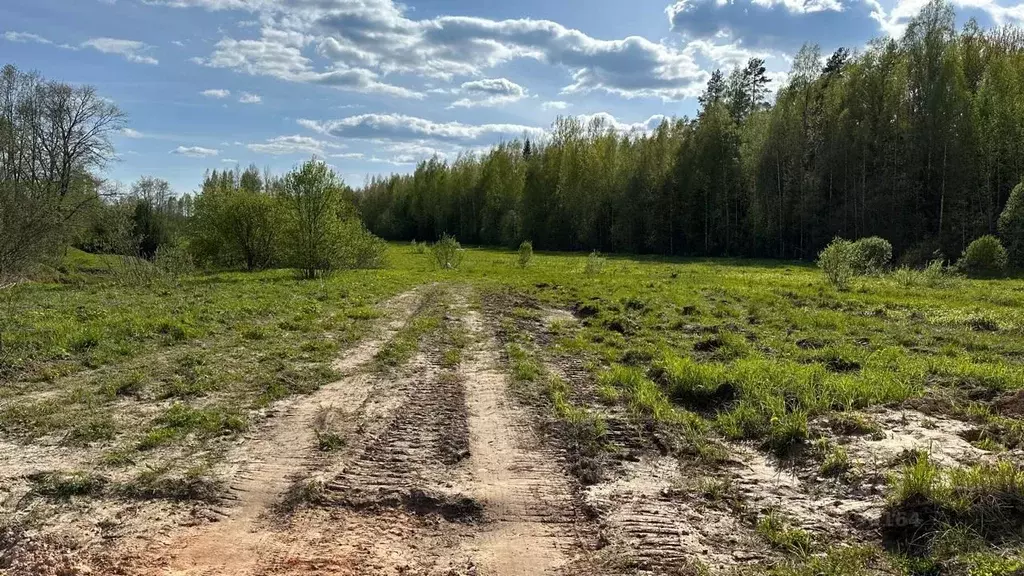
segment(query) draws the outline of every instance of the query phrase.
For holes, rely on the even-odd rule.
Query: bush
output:
[[[351,218],[342,223],[340,231],[341,244],[337,261],[337,267],[347,269],[359,269],[380,268],[385,265],[386,257],[387,243],[368,231],[360,220]]]
[[[595,249],[587,258],[584,269],[584,273],[589,276],[599,275],[604,269],[607,260]]]
[[[518,251],[518,264],[520,268],[524,268],[528,266],[532,259],[533,255],[533,251],[532,242],[528,241],[525,241],[520,244]]]
[[[460,244],[454,237],[446,233],[431,248],[432,253],[437,264],[442,269],[447,270],[456,269],[460,267],[463,257],[463,251]]]
[[[835,238],[819,255],[817,263],[823,272],[828,282],[839,290],[847,289],[851,280],[856,274],[855,264],[857,257],[857,253],[852,242],[841,238]]]
[[[1014,188],[1004,209],[998,220],[998,231],[1007,249],[1010,264],[1018,268],[1024,268],[1024,181]]]
[[[854,268],[858,274],[877,274],[887,269],[892,259],[892,246],[886,239],[875,236],[860,239],[853,243],[855,255]]]
[[[974,277],[995,276],[1000,275],[1005,271],[1008,259],[1007,252],[998,239],[991,235],[986,235],[973,241],[964,252],[957,265],[961,270],[970,276]]]

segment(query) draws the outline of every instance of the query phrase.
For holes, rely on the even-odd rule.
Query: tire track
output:
[[[226,519],[173,540],[160,557],[149,563],[163,566],[157,573],[173,575],[205,576],[219,574],[249,574],[256,567],[260,552],[271,544],[273,533],[259,529],[258,523],[263,515],[281,502],[296,477],[306,472],[311,462],[316,439],[311,425],[317,413],[324,404],[361,409],[373,388],[373,376],[360,371],[412,316],[420,298],[415,289],[395,298],[386,305],[391,319],[377,334],[366,339],[338,359],[333,366],[343,375],[340,379],[324,386],[312,394],[278,404],[275,417],[268,419],[260,431],[243,444],[231,460],[238,466],[228,499],[235,501],[227,511]],[[353,421],[358,418],[344,418]]]
[[[528,415],[515,404],[508,394],[506,375],[500,365],[500,354],[496,339],[486,328],[479,312],[472,310],[465,312],[465,323],[474,341],[461,371],[466,383],[466,394],[469,417],[470,458],[463,467],[464,478],[457,486],[482,505],[487,523],[469,544],[467,552],[482,575],[504,576],[553,574],[568,564],[577,548],[575,529],[577,517],[570,481],[561,469],[558,454],[544,448],[534,433]]]

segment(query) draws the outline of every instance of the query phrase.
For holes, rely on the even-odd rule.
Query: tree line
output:
[[[716,70],[702,95],[697,117],[668,119],[651,131],[620,132],[599,117],[585,124],[573,117],[558,118],[546,140],[503,142],[482,155],[464,154],[449,162],[436,157],[420,163],[412,174],[375,177],[357,192],[359,209],[371,231],[391,240],[434,239],[448,232],[464,242],[514,247],[528,239],[539,249],[618,251],[675,255],[713,255],[812,259],[835,237],[883,236],[908,263],[925,263],[940,254],[954,260],[975,237],[998,233],[998,222],[1012,191],[1024,175],[1024,32],[1011,26],[983,31],[973,19],[957,32],[952,7],[943,0],[933,0],[910,22],[902,39],[878,39],[856,54],[842,47],[824,60],[817,46],[807,45],[796,55],[789,77],[770,105],[766,100],[768,80],[762,60],[754,59],[727,74]]]
[[[126,277],[146,280],[149,271],[188,270],[194,267],[259,269],[290,266],[309,279],[338,269],[381,266],[386,244],[368,232],[358,217],[352,190],[322,161],[312,159],[279,177],[255,168],[208,172],[198,192],[177,197],[165,180],[145,176],[126,189],[119,184],[102,180],[97,174],[116,157],[110,138],[125,126],[125,116],[115,105],[100,97],[93,88],[52,81],[9,65],[0,70],[0,289],[9,288],[45,265],[58,266],[69,245],[91,252],[124,255],[119,272],[130,271]]]
[[[95,205],[73,244],[90,252],[112,253],[155,262],[170,253],[177,262],[183,256],[193,265],[208,269],[243,269],[251,271],[277,267],[295,268],[303,277],[313,278],[337,269],[378,267],[383,264],[385,243],[365,230],[356,210],[352,191],[323,161],[311,159],[281,177],[255,167],[207,171],[200,189],[193,194],[173,196],[166,181],[148,177],[141,178],[125,193],[108,194]]]

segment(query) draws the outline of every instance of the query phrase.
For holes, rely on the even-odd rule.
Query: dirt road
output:
[[[465,292],[447,294],[449,306],[444,327],[464,334],[466,343],[457,366],[448,361],[442,343],[424,342],[410,364],[395,372],[376,373],[367,369],[380,349],[403,328],[415,311],[420,295],[409,292],[389,304],[385,326],[338,361],[343,378],[283,407],[230,458],[239,463],[232,485],[232,499],[222,520],[175,534],[148,556],[139,574],[188,576],[318,574],[431,574],[530,575],[558,573],[578,552],[575,533],[578,517],[570,484],[557,451],[546,448],[535,435],[528,415],[508,394],[497,341],[481,314],[468,306]],[[327,457],[318,450],[314,422],[325,407],[335,407],[346,446]]]

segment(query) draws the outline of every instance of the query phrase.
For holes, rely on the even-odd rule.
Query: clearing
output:
[[[938,286],[906,286],[887,276],[860,278],[850,291],[836,292],[804,264],[613,257],[596,269],[574,254],[539,254],[522,270],[513,252],[469,249],[459,270],[437,270],[413,247],[391,246],[391,265],[384,270],[343,272],[323,281],[300,281],[283,271],[189,277],[129,286],[97,271],[70,271],[73,282],[23,285],[2,313],[7,329],[0,358],[0,570],[11,575],[136,574],[140,575],[461,574],[1002,574],[1020,573],[1024,511],[1024,314],[1024,281],[951,280]]]

